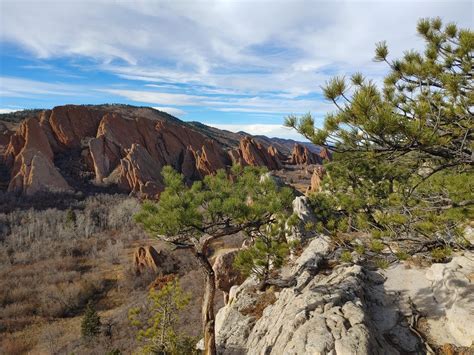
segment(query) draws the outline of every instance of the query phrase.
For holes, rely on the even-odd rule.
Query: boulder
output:
[[[240,285],[245,279],[241,273],[233,267],[233,263],[236,256],[239,251],[238,249],[236,250],[232,250],[219,255],[217,257],[214,262],[213,267],[215,274],[216,283],[216,287],[224,293],[224,300],[227,304],[229,297],[228,297],[231,287],[235,285]]]

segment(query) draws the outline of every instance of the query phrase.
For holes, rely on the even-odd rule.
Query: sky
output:
[[[217,1],[85,0],[37,1],[29,0],[0,0],[0,113],[29,108],[48,108],[65,104],[123,103],[140,106],[152,106],[186,121],[198,121],[220,128],[286,138],[300,138],[296,133],[282,126],[284,116],[312,112],[318,126],[322,124],[325,114],[335,109],[322,97],[321,88],[327,80],[336,75],[349,76],[356,71],[380,83],[387,70],[386,65],[372,61],[375,43],[386,39],[393,59],[401,56],[406,49],[423,49],[423,41],[416,33],[416,24],[419,18],[440,16],[444,22],[455,22],[461,27],[472,28],[474,21],[474,2],[454,0],[436,1],[373,1],[294,1],[276,0],[269,1],[225,0]]]

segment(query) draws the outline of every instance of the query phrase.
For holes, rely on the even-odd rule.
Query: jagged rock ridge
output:
[[[293,163],[274,146],[262,144],[259,140],[246,136],[240,137],[239,145],[235,146],[234,136],[226,143],[225,138],[230,132],[219,134],[217,129],[208,130],[213,134],[206,135],[205,125],[190,125],[171,116],[149,108],[138,108],[117,105],[87,106],[66,105],[38,112],[34,111],[34,115],[21,122],[15,131],[3,124],[0,139],[0,166],[3,176],[7,170],[9,178],[1,183],[7,186],[8,191],[31,195],[41,191],[73,191],[79,181],[89,181],[100,186],[113,186],[146,198],[156,198],[163,188],[160,172],[163,166],[170,165],[183,174],[188,182],[199,179],[220,169],[229,167],[233,162],[244,165],[265,166],[271,170],[282,169],[285,163]],[[312,164],[317,161],[316,154],[308,151],[305,163]],[[70,163],[57,165],[63,156],[75,161],[73,170]]]

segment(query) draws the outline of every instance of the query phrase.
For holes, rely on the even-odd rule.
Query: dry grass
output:
[[[138,209],[138,201],[127,196],[95,196],[73,205],[72,211],[55,209],[39,210],[21,210],[0,214],[0,354],[30,353],[35,354],[104,354],[113,349],[118,349],[124,353],[132,353],[137,347],[135,329],[129,325],[128,310],[146,300],[148,286],[158,276],[151,272],[137,276],[133,271],[131,262],[134,249],[139,246],[152,245],[158,250],[166,249],[165,244],[156,240],[146,239],[146,235],[132,221],[133,213]],[[171,256],[177,260],[180,281],[184,290],[192,294],[191,303],[180,316],[180,332],[192,336],[201,336],[201,303],[204,290],[204,280],[197,261],[188,250],[174,250]],[[94,343],[92,348],[85,345],[80,338],[80,326],[85,304],[91,300],[96,306],[103,324],[110,326],[108,335],[101,334]],[[219,291],[216,295],[215,309],[223,305],[223,296]],[[240,245],[242,240],[237,237],[225,242],[228,246]]]

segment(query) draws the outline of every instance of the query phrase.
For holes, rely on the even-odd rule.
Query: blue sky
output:
[[[404,50],[422,48],[423,42],[416,35],[416,23],[419,18],[439,16],[446,22],[456,22],[462,27],[473,27],[473,2],[469,1],[287,1],[134,1],[76,0],[66,1],[0,0],[0,112],[29,108],[46,108],[69,103],[80,104],[123,103],[156,107],[187,121],[194,120],[235,131],[244,130],[254,134],[295,138],[300,137],[281,126],[285,115],[312,112],[319,123],[333,107],[321,97],[321,86],[333,75],[347,75],[359,71],[379,82],[387,70],[385,65],[372,62],[374,43],[387,39],[393,59],[401,55]]]

